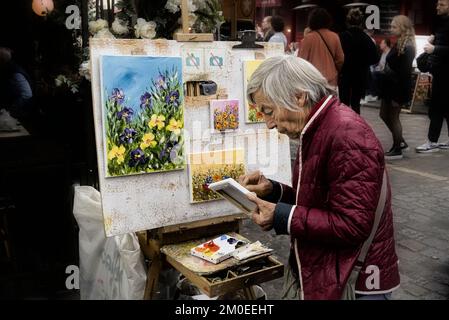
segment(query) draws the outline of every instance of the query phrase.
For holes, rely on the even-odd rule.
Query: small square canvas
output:
[[[245,174],[244,149],[235,149],[233,150],[228,150],[212,151],[200,153],[193,153],[189,155],[189,186],[191,203],[198,203],[222,199],[220,195],[209,189],[209,185],[215,182],[230,178],[237,180],[240,176]]]
[[[249,60],[247,61],[243,61],[243,73],[244,77],[243,81],[244,85],[244,100],[246,123],[259,123],[264,122],[264,119],[262,113],[258,111],[255,106],[250,106],[246,97],[247,85],[252,75],[255,71],[260,65],[264,60]]]
[[[216,131],[219,132],[233,131],[239,128],[239,100],[234,99],[232,100],[210,100],[211,128]]]
[[[185,163],[183,130],[184,122],[183,99],[182,65],[181,58],[171,57],[125,56],[102,56],[100,70],[103,119],[106,177],[113,177],[184,169]]]

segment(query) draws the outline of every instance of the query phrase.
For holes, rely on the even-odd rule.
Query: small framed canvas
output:
[[[239,100],[233,99],[234,100],[224,100],[210,100],[211,128],[216,132],[220,132],[233,131],[239,129]]]
[[[243,61],[243,70],[244,80],[243,78],[244,89],[243,94],[244,98],[245,118],[246,116],[245,122],[250,124],[253,123],[259,123],[264,122],[264,119],[262,113],[258,111],[256,107],[249,105],[246,95],[247,85],[252,75],[264,60],[249,60],[247,61]]]
[[[223,199],[220,195],[209,188],[210,184],[230,178],[237,180],[242,175],[244,175],[246,170],[243,149],[233,149],[231,150],[227,150],[211,151],[199,153],[193,153],[189,155],[189,160],[188,164],[189,172],[189,181],[190,197],[191,203],[199,203]]]

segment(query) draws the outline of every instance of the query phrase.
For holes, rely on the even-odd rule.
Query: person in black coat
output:
[[[0,47],[0,99],[1,103],[0,108],[4,108],[11,113],[12,116],[19,119],[23,117],[29,116],[32,109],[33,99],[30,76],[25,71],[25,70],[15,63],[12,59],[11,49],[4,47]]]
[[[449,130],[449,104],[445,95],[447,88],[447,83],[449,80],[449,0],[439,0],[437,4],[437,13],[439,17],[434,35],[430,37],[429,42],[424,48],[426,53],[431,54],[431,61],[432,63],[431,72],[433,76],[432,85],[432,97],[429,110],[430,124],[428,132],[428,141],[415,149],[419,153],[426,153],[438,151],[441,149],[445,150],[449,149],[449,141],[438,144],[444,119],[446,119]]]
[[[397,43],[390,51],[386,59],[386,63],[380,85],[381,105],[380,116],[391,132],[393,137],[393,147],[384,155],[387,160],[401,159],[403,157],[402,150],[407,149],[408,146],[403,137],[402,126],[400,120],[400,114],[402,106],[407,105],[411,99],[411,95],[413,63],[416,53],[415,33],[412,21],[406,16],[400,15],[394,17],[391,23],[391,30],[394,35],[398,37]]]
[[[362,27],[364,20],[364,15],[358,8],[350,10],[347,16],[347,20],[348,30],[344,32],[340,33],[340,39],[345,57],[345,62],[343,66],[339,83],[339,90],[340,100],[345,104],[352,107],[354,111],[360,114],[360,100],[364,97],[367,84],[367,78],[370,66],[378,63],[380,57],[375,42],[363,31]]]

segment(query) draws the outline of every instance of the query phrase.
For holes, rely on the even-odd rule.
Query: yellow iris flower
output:
[[[178,121],[173,118],[171,120],[170,118],[169,124],[166,128],[168,131],[172,132],[177,135],[178,135],[181,133],[182,123],[181,121]]]
[[[165,120],[166,120],[165,116],[161,115],[157,115],[153,114],[148,124],[151,129],[152,129],[157,126],[158,130],[161,130],[165,125]]]
[[[144,150],[149,147],[152,148],[156,146],[157,144],[158,143],[154,140],[155,138],[154,134],[150,133],[148,133],[144,135],[141,143],[140,146],[141,149]]]
[[[114,145],[112,149],[109,151],[108,156],[108,160],[110,161],[116,158],[117,160],[117,164],[122,164],[124,161],[124,154],[126,150],[124,146],[122,146],[118,147]]]

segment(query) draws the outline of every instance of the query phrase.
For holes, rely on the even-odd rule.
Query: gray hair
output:
[[[268,58],[258,67],[251,77],[248,84],[246,93],[250,104],[255,104],[253,94],[260,90],[276,106],[285,108],[291,111],[299,111],[297,100],[297,96],[304,93],[307,93],[309,107],[317,103],[324,97],[331,94],[335,94],[335,90],[328,84],[328,82],[312,64],[305,60],[294,56],[285,55]]]

